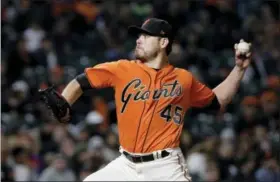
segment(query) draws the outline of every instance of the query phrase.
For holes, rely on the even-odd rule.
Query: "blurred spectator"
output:
[[[25,68],[28,67],[37,65],[35,61],[27,51],[26,44],[26,40],[23,38],[22,38],[18,40],[15,47],[8,53],[6,67],[6,76],[5,74],[6,81],[8,85],[12,83],[17,80],[21,79],[21,77]]]
[[[209,160],[206,165],[205,177],[204,175],[203,180],[203,181],[212,182],[216,182],[221,180],[221,176],[220,178],[221,172],[219,170],[218,166],[215,160]]]
[[[79,1],[75,3],[75,8],[76,12],[84,16],[85,17],[87,22],[89,23],[93,22],[96,17],[98,13],[98,10],[95,4],[90,0],[82,0],[84,1]]]
[[[280,89],[280,76],[274,75],[270,75],[267,79],[266,84],[267,82],[267,87],[270,89],[275,89],[273,90],[279,91]]]
[[[203,180],[204,176],[206,172],[206,156],[202,153],[193,153],[189,155],[186,161],[186,163],[187,167],[190,172],[191,175],[196,177],[195,181],[198,181]]]
[[[54,140],[52,136],[54,134],[52,134],[55,128],[56,128],[56,124],[53,122],[47,122],[43,124],[40,129],[40,136],[39,141],[40,139],[40,145],[45,147],[41,147],[40,150],[40,154],[43,156],[48,153],[51,152],[58,152],[58,145]]]
[[[242,161],[238,162],[238,166],[237,164],[238,169],[237,173],[234,177],[233,175],[232,181],[249,182],[253,182],[255,181],[254,170],[256,167],[257,166],[256,159],[253,155],[249,155],[248,157],[243,159]]]
[[[43,39],[45,35],[45,33],[37,22],[32,22],[29,27],[25,30],[23,34],[24,38],[26,41],[26,48],[29,53],[31,53],[41,48],[40,44]]]
[[[75,181],[76,178],[72,170],[68,168],[67,162],[65,158],[63,156],[59,155],[57,156],[56,156],[50,167],[46,168],[39,177],[39,181]]]
[[[239,119],[236,124],[235,129],[236,132],[241,133],[245,132],[250,134],[254,131],[251,130],[254,129],[255,126],[259,124],[262,124],[261,116],[259,110],[259,101],[257,97],[255,96],[247,96],[245,97],[244,97],[241,103],[240,112],[241,115]],[[264,125],[266,124],[264,123],[263,123]]]
[[[104,160],[107,162],[111,161],[118,157],[120,155],[118,151],[119,147],[118,137],[117,134],[112,131],[110,132],[108,132],[106,138],[106,143],[107,145],[102,149],[102,153],[104,157]]]
[[[32,172],[28,162],[29,162],[28,156],[28,152],[22,147],[17,147],[12,150],[12,154],[14,161],[13,169],[14,177],[15,181],[31,181],[32,179]]]
[[[279,117],[280,112],[279,107],[279,98],[277,94],[273,91],[266,91],[264,92],[263,92],[260,99],[261,101],[261,105],[263,109],[265,116],[269,120],[275,120],[279,119],[280,115]]]
[[[94,109],[100,114],[103,119],[103,120],[100,126],[100,130],[102,131],[106,131],[108,129],[109,121],[109,110],[108,105],[105,100],[101,97],[94,97],[92,100],[92,104]]]
[[[261,168],[256,171],[256,181],[259,182],[263,182],[267,181],[276,182],[280,180],[280,167],[278,162],[273,158],[266,161],[264,161],[263,166],[262,164]]]
[[[14,181],[14,173],[12,167],[13,166],[9,164],[9,150],[7,140],[5,137],[6,136],[1,135],[1,167],[1,181]]]
[[[56,55],[56,53],[53,47],[52,41],[48,38],[46,37],[42,39],[41,43],[41,47],[33,53],[34,58],[38,64],[43,66],[51,70],[52,69],[54,69],[58,64],[58,59]]]
[[[234,147],[235,147],[233,143],[221,143],[218,150],[218,160],[216,166],[217,164],[216,168],[213,163],[212,165],[217,169],[215,170],[220,169],[220,171],[219,178],[213,181],[216,181],[220,179],[225,180],[230,177],[234,175],[235,171],[232,171],[232,168],[236,168],[234,166],[234,158],[235,154]]]
[[[18,33],[22,33],[27,27],[30,24],[34,17],[33,16],[31,6],[32,2],[29,0],[21,0],[17,2],[17,5],[19,6],[16,6],[17,10],[15,19],[14,24],[15,29]]]

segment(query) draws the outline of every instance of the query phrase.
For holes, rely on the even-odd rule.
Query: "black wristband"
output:
[[[86,73],[83,73],[77,76],[76,77],[77,82],[79,83],[82,90],[84,91],[92,88],[88,79],[85,74]]]

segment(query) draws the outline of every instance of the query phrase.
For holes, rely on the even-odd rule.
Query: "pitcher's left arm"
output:
[[[221,107],[222,108],[224,108],[229,104],[236,93],[239,87],[241,81],[244,75],[246,70],[250,64],[251,62],[251,55],[250,48],[251,44],[248,44],[249,48],[249,49],[245,51],[241,50],[238,48],[238,44],[235,44],[234,48],[235,50],[235,66],[231,72],[225,80],[216,87],[213,90],[218,100]],[[242,39],[239,43],[245,43]]]

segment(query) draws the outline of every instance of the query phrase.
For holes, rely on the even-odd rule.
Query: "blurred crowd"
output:
[[[204,181],[237,182],[280,182],[280,176],[280,36],[280,1],[247,0],[152,0],[118,1],[84,0],[50,0],[46,1],[16,0],[1,0],[1,160],[1,181],[69,181],[82,180],[91,173],[101,168],[119,155],[115,108],[112,89],[90,90],[83,95],[73,107],[74,114],[70,124],[61,124],[53,119],[46,108],[38,99],[38,90],[53,85],[60,93],[67,83],[86,68],[104,62],[133,57],[133,50],[136,40],[127,35],[127,27],[132,24],[140,25],[147,17],[156,17],[164,19],[171,23],[177,36],[170,55],[170,61],[173,65],[190,70],[197,78],[212,88],[224,80],[234,66],[233,45],[242,38],[253,45],[253,62],[246,72],[238,93],[225,111],[217,113],[193,109],[186,114],[181,146],[186,158],[186,164],[193,178],[193,182]]]

